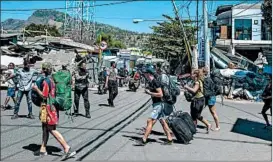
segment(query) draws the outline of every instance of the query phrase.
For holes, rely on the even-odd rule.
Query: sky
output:
[[[121,4],[104,6],[97,6],[95,9],[95,21],[98,22],[115,26],[124,29],[139,32],[152,33],[151,26],[156,25],[156,21],[147,21],[136,24],[133,23],[133,19],[143,19],[164,20],[161,14],[166,14],[174,17],[174,13],[171,1],[148,1],[138,1]],[[1,22],[9,18],[26,20],[34,11],[2,11],[8,9],[46,9],[61,8],[65,8],[65,1],[1,1],[1,18]],[[186,1],[181,0],[176,2],[178,7],[183,6],[190,6],[188,7],[182,7],[179,13],[182,18],[190,16],[191,19],[196,19],[196,0]],[[210,20],[214,18],[213,15],[219,5],[228,4],[237,4],[242,2],[240,1],[208,1],[207,6]],[[123,0],[117,1],[97,1],[95,3],[96,5],[109,3],[116,2],[120,2]],[[203,1],[199,0],[199,12],[200,20],[202,19],[201,15],[203,15],[202,8],[202,2]],[[65,12],[65,9],[64,9],[58,11],[62,11]]]

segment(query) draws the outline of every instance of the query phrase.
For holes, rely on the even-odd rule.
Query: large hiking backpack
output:
[[[205,79],[204,77],[203,86],[203,91],[204,97],[208,98],[212,96],[213,96],[217,95],[215,93],[215,85],[213,81],[210,77],[206,77]]]
[[[33,90],[32,92],[31,90],[31,97],[32,101],[34,104],[35,105],[39,107],[39,105],[40,107],[43,100],[43,98],[38,94],[39,93]],[[40,90],[42,91],[43,89],[43,81],[46,81],[50,87],[50,84],[51,86],[49,78],[43,76],[39,76],[41,77],[38,77],[35,83],[36,85],[39,89]]]
[[[54,105],[61,111],[67,111],[71,109],[72,105],[72,97],[71,93],[72,89],[71,84],[71,75],[69,71],[65,71],[61,70],[53,74],[53,79],[55,83],[56,89],[56,99],[55,97]]]
[[[176,86],[175,82],[171,79],[170,78],[170,77],[165,74],[160,74],[162,75],[158,76],[158,79],[160,82],[163,93],[163,101],[164,101],[169,104],[173,105],[175,104],[177,100],[177,96],[180,95],[180,89]]]

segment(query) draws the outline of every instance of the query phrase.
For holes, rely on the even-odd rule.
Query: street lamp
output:
[[[133,23],[138,24],[136,23],[147,21],[164,21],[166,20],[162,20],[148,19],[133,19]]]

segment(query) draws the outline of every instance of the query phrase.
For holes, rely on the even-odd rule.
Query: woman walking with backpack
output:
[[[215,131],[219,131],[220,129],[219,118],[216,112],[216,105],[215,107],[216,101],[216,96],[214,95],[213,96],[205,97],[205,103],[209,108],[210,112],[214,119],[216,126],[217,127],[213,130]],[[213,83],[213,82],[210,77],[209,75],[208,77],[208,69],[206,68],[203,69],[205,79],[210,79],[212,83]],[[214,94],[216,93],[212,93]]]
[[[203,70],[194,70],[194,71],[191,75],[191,77],[194,81],[194,87],[192,88],[186,85],[183,87],[187,90],[191,92],[194,96],[191,102],[191,113],[190,111],[193,120],[196,126],[197,126],[197,120],[201,121],[203,123],[207,126],[207,133],[209,133],[209,131],[211,128],[211,124],[206,120],[205,120],[201,114],[205,104],[205,100],[203,92]]]
[[[55,84],[52,78],[51,79],[52,65],[49,63],[43,63],[42,66],[42,72],[44,75],[44,80],[42,84],[42,90],[39,89],[37,85],[33,86],[33,90],[37,91],[38,94],[43,98],[44,102],[41,103],[40,115],[40,119],[42,123],[42,128],[43,132],[42,143],[40,150],[34,154],[42,156],[47,155],[46,148],[47,143],[49,138],[49,133],[51,133],[55,138],[62,146],[64,150],[64,154],[62,158],[62,159],[66,159],[71,157],[75,155],[77,153],[71,151],[71,148],[67,143],[61,134],[56,130],[56,126],[58,122],[59,114],[59,112],[52,103],[52,98],[55,98]]]

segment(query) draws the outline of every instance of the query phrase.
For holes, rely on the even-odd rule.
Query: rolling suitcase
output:
[[[187,125],[191,131],[192,134],[196,134],[197,131],[194,123],[192,119],[192,118],[189,113],[180,111],[176,111],[178,112],[175,112],[176,116],[180,117],[183,121],[184,120]]]
[[[189,144],[189,142],[193,139],[193,135],[190,130],[188,126],[185,121],[181,119],[182,118],[175,115],[172,115],[168,117],[167,122],[170,128],[174,134],[177,140],[182,143],[185,144]]]

